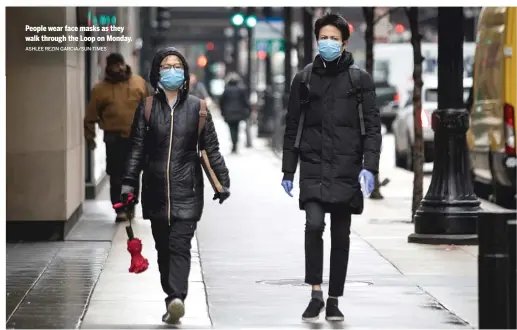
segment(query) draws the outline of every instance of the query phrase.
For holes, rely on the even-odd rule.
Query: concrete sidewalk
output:
[[[307,327],[301,323],[301,315],[309,300],[310,288],[304,284],[304,213],[298,210],[298,178],[295,179],[294,198],[287,197],[280,184],[282,175],[280,162],[263,143],[256,143],[253,150],[241,148],[241,155],[228,155],[229,145],[224,143],[230,139],[222,121],[216,121],[217,130],[230,172],[232,196],[223,206],[209,201],[211,194],[208,188],[204,216],[199,226],[198,237],[211,318],[215,328],[256,327]],[[475,249],[462,249],[407,244],[407,236],[411,231],[408,189],[412,187],[412,174],[399,172],[396,179],[385,167],[391,166],[383,162],[382,173],[391,177],[392,182],[385,190],[386,199],[382,201],[367,201],[366,211],[361,217],[354,217],[349,272],[344,296],[340,301],[346,320],[342,325],[332,325],[323,321],[311,327],[382,328],[470,328],[476,324],[475,279]],[[329,229],[325,234],[325,252],[324,291],[328,283]]]
[[[168,326],[160,321],[165,309],[164,294],[161,288],[160,279],[157,263],[157,256],[149,222],[142,219],[137,215],[137,219],[132,224],[135,235],[143,241],[143,254],[149,261],[149,268],[146,272],[139,274],[129,273],[130,256],[126,249],[127,245],[127,235],[125,229],[126,224],[120,224],[113,241],[111,250],[90,300],[90,304],[82,323],[81,328],[117,328],[126,329],[135,328],[139,329],[164,328]],[[192,243],[192,256],[191,271],[189,279],[189,294],[186,300],[186,314],[181,323],[181,328],[206,328],[212,326],[208,313],[205,291],[201,270],[196,237]]]

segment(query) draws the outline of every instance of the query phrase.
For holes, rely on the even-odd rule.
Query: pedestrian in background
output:
[[[190,94],[191,94],[201,99],[206,101],[209,105],[211,101],[210,96],[205,86],[202,82],[200,82],[195,74],[190,74]]]
[[[191,262],[191,242],[203,211],[204,204],[203,181],[199,150],[204,150],[209,161],[208,165],[224,189],[213,197],[221,203],[229,197],[229,173],[222,155],[219,150],[219,144],[211,114],[207,112],[203,130],[198,132],[203,101],[189,93],[189,67],[183,55],[175,47],[169,47],[156,52],[152,63],[150,75],[150,83],[157,92],[151,100],[140,103],[134,117],[131,133],[132,147],[125,174],[121,197],[122,201],[127,201],[128,195],[136,191],[142,170],[142,206],[144,219],[150,219],[152,232],[158,257],[158,264],[162,288],[165,293],[166,312],[161,319],[167,323],[175,323],[184,315],[185,309],[184,303],[188,292],[188,280]],[[151,101],[147,110],[145,103]]]
[[[131,148],[131,143],[129,136],[136,107],[149,93],[146,81],[141,77],[132,73],[130,66],[126,64],[122,55],[117,53],[111,53],[106,59],[105,79],[96,84],[92,90],[84,121],[84,132],[88,147],[92,150],[96,149],[95,136],[95,124],[99,123],[100,128],[104,130],[104,141],[106,145],[106,171],[110,179],[110,198],[113,205],[120,202],[119,198],[121,193],[122,177],[124,173],[126,160]],[[117,213],[116,220],[118,222],[127,220],[134,215],[134,210],[130,210],[128,213],[120,211]],[[134,191],[138,194],[139,188]]]
[[[378,172],[381,143],[381,125],[379,111],[376,107],[375,87],[371,77],[367,72],[356,67],[351,53],[345,50],[350,35],[349,24],[338,14],[326,14],[315,22],[314,32],[318,42],[319,53],[311,64],[295,75],[291,86],[283,148],[282,170],[284,174],[282,185],[286,193],[292,197],[294,175],[300,158],[300,186],[299,207],[306,212],[305,237],[305,283],[312,285],[311,301],[302,316],[305,321],[317,320],[320,313],[325,307],[321,285],[323,281],[323,234],[325,226],[325,213],[331,213],[331,246],[329,286],[326,308],[326,320],[339,322],[345,318],[338,307],[338,297],[343,295],[349,257],[351,214],[362,214],[364,200],[360,182],[365,182],[366,195],[372,192],[374,184],[374,175]],[[296,144],[298,132],[300,138],[299,148]],[[362,103],[362,110],[357,106]]]
[[[229,73],[226,79],[225,89],[219,101],[222,115],[229,128],[232,142],[232,153],[237,153],[239,138],[239,126],[241,121],[247,120],[250,116],[250,106],[245,87],[240,76],[236,73]]]

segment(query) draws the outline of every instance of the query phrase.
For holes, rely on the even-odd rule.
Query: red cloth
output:
[[[148,269],[149,263],[147,259],[143,257],[141,253],[142,251],[142,244],[141,240],[137,238],[133,238],[128,240],[127,245],[127,249],[131,255],[131,264],[129,270],[129,272],[135,273],[139,273],[143,272]]]

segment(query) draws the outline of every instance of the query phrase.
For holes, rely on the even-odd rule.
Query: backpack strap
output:
[[[356,94],[357,103],[357,107],[359,119],[360,126],[361,136],[365,136],[366,134],[365,129],[363,109],[363,90],[361,84],[361,69],[356,65],[354,64],[349,67],[349,76],[352,87],[351,94]]]
[[[145,98],[145,113],[144,111],[145,118],[148,124],[149,122],[152,108],[153,100],[153,96],[149,96]]]
[[[294,150],[299,149],[305,118],[305,110],[304,112],[305,107],[309,102],[310,86],[310,82],[312,71],[313,65],[314,64],[310,63],[303,69],[301,73],[302,77],[301,82],[299,88],[306,88],[307,94],[305,99],[300,99],[300,115],[295,142],[294,145]]]

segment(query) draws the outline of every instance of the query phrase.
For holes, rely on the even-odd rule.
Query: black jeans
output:
[[[122,179],[125,173],[127,160],[131,152],[131,139],[122,137],[118,133],[104,132],[104,139],[106,147],[106,171],[110,178],[110,198],[113,205],[120,201],[121,188],[122,184]],[[135,197],[138,198],[139,192],[139,186],[138,182],[135,191]]]
[[[347,271],[349,256],[351,215],[347,210],[331,212],[331,253],[330,257],[329,296],[338,297],[343,296],[344,287]],[[321,203],[315,202],[307,202],[304,206],[306,213],[305,244],[305,283],[312,285],[321,285],[323,281],[323,261],[324,259],[323,240],[322,236],[325,228],[325,208]]]
[[[235,121],[233,122],[229,122],[227,123],[229,127],[232,143],[233,147],[232,149],[234,152],[237,148],[238,141],[239,135],[239,127],[240,121]]]
[[[175,298],[179,298],[183,301],[186,299],[188,291],[188,280],[191,264],[191,241],[197,227],[197,221],[176,220],[172,219],[169,227],[167,219],[151,219],[151,227],[153,236],[158,257],[158,263],[162,289],[168,295],[165,299],[166,305]]]

